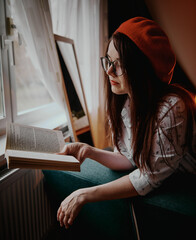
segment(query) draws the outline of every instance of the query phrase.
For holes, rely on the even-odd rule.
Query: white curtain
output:
[[[104,106],[102,73],[100,75],[100,58],[104,53],[104,46],[108,39],[107,32],[107,1],[103,0],[87,0],[83,1],[77,0],[49,0],[52,18],[53,30],[55,34],[70,38],[74,40],[76,51],[78,58],[84,91],[87,103],[88,110],[90,117],[90,123],[94,144],[97,147],[103,148],[106,143],[104,128],[104,117],[103,112]]]
[[[62,90],[62,85],[61,80],[60,69],[58,63],[58,57],[56,53],[56,47],[54,42],[54,38],[52,29],[52,25],[49,7],[47,0],[18,0],[16,1],[12,0],[13,17],[18,30],[21,34],[25,42],[29,46],[27,48],[35,66],[41,72],[42,76],[42,80],[44,84],[55,101],[59,103],[64,108],[64,94]]]
[[[63,81],[57,55],[53,32],[52,28],[52,24],[48,0],[11,0],[11,4],[13,17],[18,30],[21,34],[25,42],[28,46],[30,56],[35,66],[40,72],[42,76],[41,79],[48,90],[50,94],[53,98],[62,108],[65,111],[68,118],[68,126],[70,127],[71,135],[73,135],[71,124],[68,114],[68,112],[65,95],[63,89]]]

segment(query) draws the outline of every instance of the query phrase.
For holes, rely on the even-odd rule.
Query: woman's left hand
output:
[[[57,219],[60,223],[61,228],[64,224],[65,228],[69,228],[70,225],[72,225],[74,220],[77,216],[82,207],[85,203],[84,198],[84,190],[80,189],[71,194],[66,198],[63,200],[57,212]]]
[[[57,219],[60,223],[61,226],[65,225],[66,228],[70,228],[69,227],[77,216],[83,205],[90,202],[93,202],[109,200],[133,197],[138,195],[129,178],[129,175],[126,175],[111,182],[110,182],[96,186],[84,188],[78,190],[69,195],[68,197],[63,200],[58,210],[57,215]]]

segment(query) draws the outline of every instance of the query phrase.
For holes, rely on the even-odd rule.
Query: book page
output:
[[[47,129],[35,127],[28,126],[17,124],[11,123],[11,124],[7,126],[7,143],[6,148],[8,149],[19,150],[36,152],[55,153],[60,152],[65,144],[62,133],[61,131]]]

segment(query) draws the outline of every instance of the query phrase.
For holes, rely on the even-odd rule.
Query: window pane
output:
[[[5,117],[4,110],[4,97],[3,84],[3,80],[2,67],[1,52],[0,53],[0,119],[4,117]]]
[[[24,40],[19,44],[17,31],[15,31],[14,40],[14,45],[15,67],[15,81],[16,91],[17,111],[18,115],[22,112],[45,105],[52,102],[53,101],[45,86],[44,85],[41,80],[42,76],[40,71],[37,69],[34,61],[32,61],[31,57],[28,50],[28,46],[25,44]]]

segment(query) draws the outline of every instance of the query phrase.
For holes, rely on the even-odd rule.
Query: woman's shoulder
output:
[[[158,122],[162,121],[164,118],[169,116],[170,115],[177,116],[185,114],[186,110],[186,108],[185,103],[181,96],[180,96],[176,94],[169,94],[165,96],[164,96],[161,101],[159,105],[159,106],[157,114],[157,118]]]

